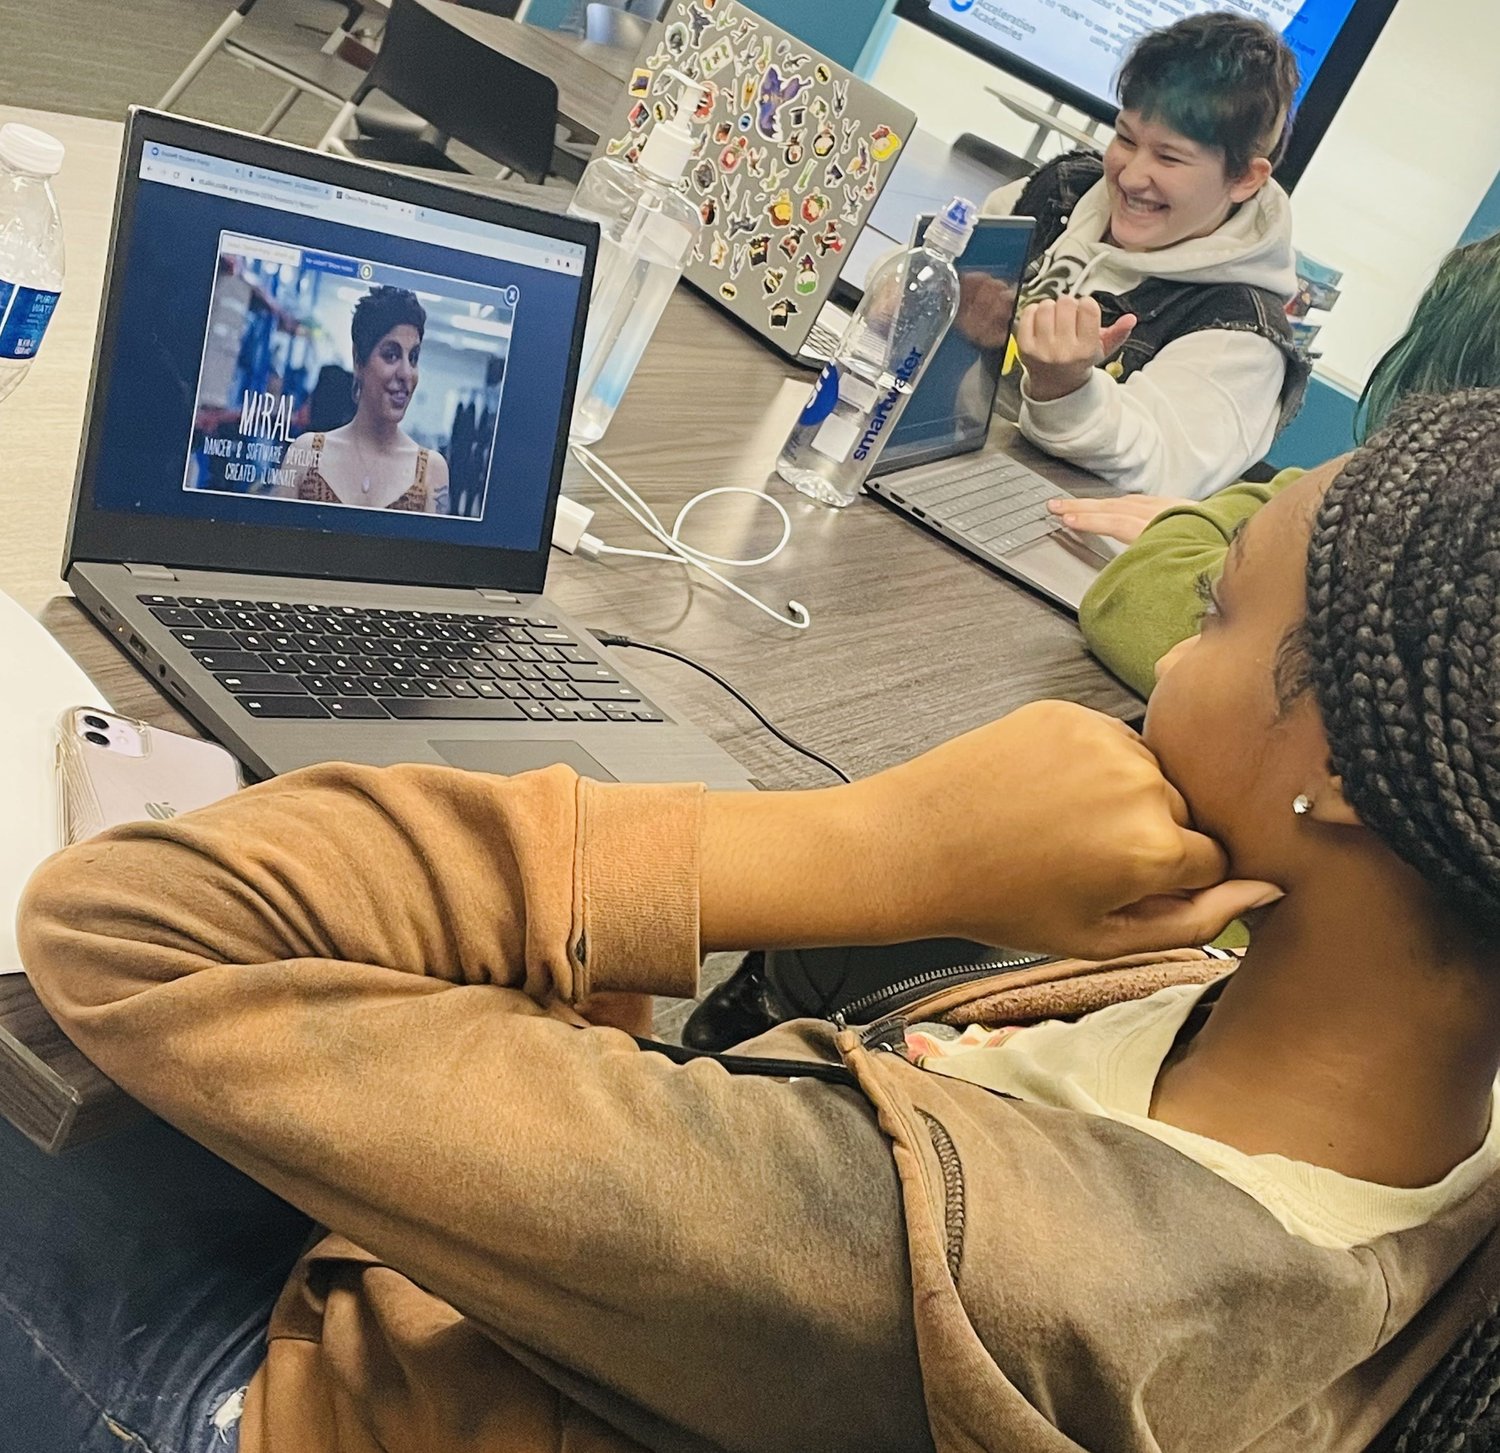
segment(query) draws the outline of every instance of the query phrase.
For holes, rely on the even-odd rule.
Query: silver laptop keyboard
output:
[[[827,361],[833,358],[841,339],[841,333],[820,318],[814,325],[800,351],[803,356]],[[847,323],[847,317],[842,320]]]
[[[1045,509],[1048,501],[1067,494],[1025,465],[1010,459],[992,455],[980,458],[972,456],[913,480],[895,476],[878,482],[882,492],[914,514],[962,535],[986,554],[1003,554],[1058,531],[1062,523]]]
[[[662,722],[663,714],[567,631],[545,617],[425,611],[145,594],[136,598],[252,716],[266,718],[339,719],[371,721],[469,719],[550,722]]]

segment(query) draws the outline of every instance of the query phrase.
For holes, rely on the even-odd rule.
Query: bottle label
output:
[[[857,424],[846,417],[835,414],[828,417],[820,427],[812,442],[812,447],[819,453],[840,463],[848,459],[850,451],[860,436]]]
[[[19,286],[0,280],[0,360],[28,360],[35,355],[60,296],[59,292]]]
[[[841,464],[847,457],[859,433],[837,409],[840,399],[847,399],[851,391],[860,381],[841,372],[836,362],[829,362],[821,373],[813,394],[799,419],[800,426],[816,429],[810,441],[812,450]]]
[[[813,394],[800,417],[799,425],[818,429],[812,440],[812,449],[841,463],[847,460],[861,433],[860,424],[879,398],[878,390],[855,375],[841,371],[837,364],[830,362],[821,373]],[[842,413],[836,411],[840,401],[849,407]]]
[[[876,406],[864,434],[854,451],[854,459],[859,462],[865,461],[878,451],[881,436],[896,411],[903,392],[902,385],[908,385],[921,368],[925,354],[912,348],[896,372],[897,386],[891,388]]]
[[[830,361],[821,372],[812,393],[799,419],[800,426],[809,427],[819,425],[830,416],[837,404],[840,394],[839,386],[840,374],[837,364]]]

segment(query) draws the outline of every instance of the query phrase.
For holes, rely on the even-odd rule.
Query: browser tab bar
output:
[[[580,245],[353,189],[156,143],[146,144],[139,171],[140,180],[190,190],[236,202],[343,224],[517,264],[580,275],[587,250]]]

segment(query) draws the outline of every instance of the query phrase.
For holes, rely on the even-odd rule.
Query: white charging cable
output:
[[[791,537],[790,517],[779,501],[757,490],[729,485],[700,492],[684,504],[669,531],[645,500],[614,470],[584,445],[572,444],[572,453],[584,469],[629,515],[671,553],[610,546],[596,536],[580,531],[575,544],[576,553],[592,558],[609,555],[651,559],[687,565],[697,569],[776,620],[792,628],[804,631],[810,624],[810,614],[801,603],[789,599],[785,613],[772,607],[716,570],[713,566],[747,568],[768,563],[781,553]],[[744,494],[771,505],[782,518],[782,534],[775,546],[764,554],[747,560],[714,555],[687,544],[679,537],[685,521],[692,510],[707,499],[724,494]]]

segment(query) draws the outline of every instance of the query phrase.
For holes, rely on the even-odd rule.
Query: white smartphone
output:
[[[217,744],[150,727],[147,723],[90,707],[75,707],[64,712],[57,726],[56,757],[60,841],[67,846],[125,822],[170,818],[217,801],[239,789],[241,782],[236,759]]]

